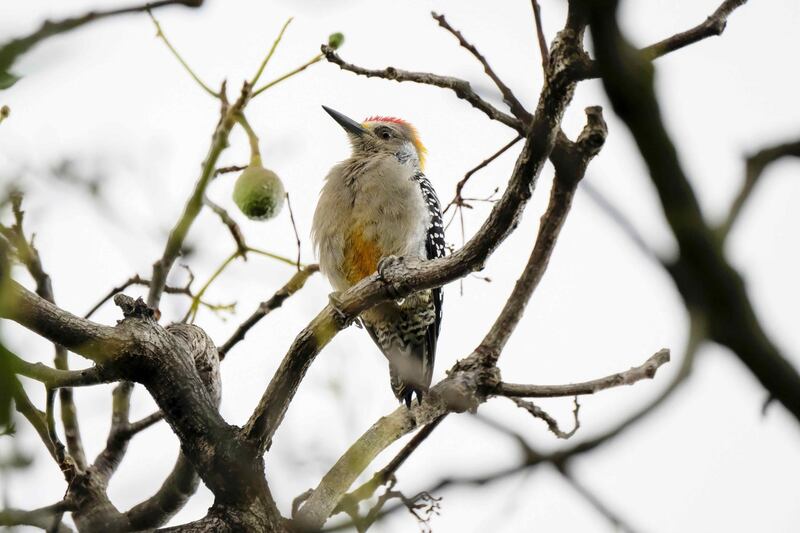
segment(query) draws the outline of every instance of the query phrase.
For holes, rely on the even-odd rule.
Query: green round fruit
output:
[[[246,168],[238,178],[234,186],[233,199],[242,212],[249,218],[255,220],[266,220],[274,217],[281,211],[285,197],[285,192],[283,184],[277,174],[260,166],[251,165]]]

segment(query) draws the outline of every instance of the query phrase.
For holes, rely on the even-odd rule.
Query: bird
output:
[[[350,157],[333,166],[326,176],[313,217],[312,242],[318,255],[320,268],[334,289],[331,298],[335,306],[336,296],[378,270],[382,260],[390,257],[429,260],[445,256],[445,237],[440,204],[434,188],[423,172],[426,152],[415,128],[408,121],[388,116],[371,116],[360,123],[326,106],[321,106],[345,131],[353,149]],[[360,314],[360,322],[388,361],[391,387],[396,398],[410,408],[415,395],[419,404],[430,387],[442,317],[443,296],[441,287],[416,292],[400,300],[383,302]]]

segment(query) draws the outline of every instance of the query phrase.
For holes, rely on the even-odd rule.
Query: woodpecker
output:
[[[321,269],[334,288],[333,297],[375,272],[382,258],[394,256],[427,260],[444,256],[445,244],[440,205],[435,191],[423,172],[426,150],[413,126],[403,119],[375,115],[359,123],[323,105],[324,110],[345,130],[352,147],[352,156],[333,167],[327,175],[313,218],[312,240],[317,251]],[[389,362],[391,387],[396,397],[410,408],[413,395],[420,401],[430,386],[442,316],[443,297],[441,288],[419,291],[400,301],[384,302],[360,314],[361,323]]]

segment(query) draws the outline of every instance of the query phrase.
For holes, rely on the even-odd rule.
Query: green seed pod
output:
[[[345,39],[343,34],[339,32],[335,32],[329,36],[328,45],[335,50],[341,47]]]
[[[259,165],[252,164],[244,170],[235,183],[233,193],[233,199],[244,215],[253,220],[265,220],[275,217],[282,209],[285,197],[285,192],[283,184],[278,176],[273,171],[266,169]]]

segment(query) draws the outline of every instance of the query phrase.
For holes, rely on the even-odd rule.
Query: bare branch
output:
[[[583,4],[589,17],[598,65],[605,89],[616,112],[630,130],[648,168],[651,180],[657,190],[664,213],[678,244],[680,253],[669,271],[688,308],[697,307],[707,316],[710,337],[733,351],[768,391],[773,395],[800,421],[800,373],[783,355],[764,330],[749,298],[742,278],[726,259],[717,237],[707,224],[689,179],[680,161],[675,147],[663,123],[661,112],[653,86],[653,66],[633,49],[621,33],[616,20],[616,1],[601,6],[585,0]],[[725,2],[731,6],[738,3]]]
[[[690,29],[667,38],[642,49],[643,54],[647,59],[652,60],[712,36],[718,36],[722,34],[726,26],[728,16],[736,9],[745,4],[748,0],[725,0],[704,22]]]
[[[549,68],[549,51],[544,33],[540,6],[538,0],[531,0],[532,7],[534,15],[537,37],[540,53],[543,73],[547,73]]]
[[[154,495],[129,510],[125,514],[131,524],[133,530],[147,530],[163,526],[167,522],[181,509],[185,506],[189,499],[197,490],[200,480],[193,466],[182,452],[178,458],[172,470]]]
[[[617,513],[613,511],[605,504],[590,490],[584,485],[577,480],[566,465],[560,465],[559,471],[575,490],[579,494],[607,519],[614,529],[614,531],[632,533],[637,533],[635,529]]]
[[[353,491],[343,496],[331,515],[344,512],[352,515],[353,511],[357,509],[359,503],[372,497],[379,487],[390,482],[399,468],[431,434],[445,417],[444,415],[427,424],[421,429],[414,436],[386,466],[374,474],[372,478]],[[298,512],[294,511],[293,516]]]
[[[477,109],[485,113],[490,119],[498,121],[524,134],[524,128],[521,122],[514,117],[502,112],[481,98],[471,87],[470,83],[464,80],[453,77],[420,72],[404,71],[391,66],[380,70],[367,69],[345,62],[336,52],[333,48],[325,44],[320,48],[328,61],[337,65],[342,69],[367,77],[376,77],[399,82],[411,82],[435,86],[451,90],[455,93],[458,98],[465,100]]]
[[[724,241],[738,218],[746,202],[751,196],[765,169],[774,162],[784,157],[800,157],[800,140],[781,144],[763,149],[750,156],[746,160],[744,180],[740,189],[730,208],[728,216],[716,231]]]
[[[16,81],[14,77],[8,71],[18,57],[24,54],[40,42],[56,35],[67,32],[92,22],[115,16],[141,12],[171,5],[181,5],[189,7],[198,7],[202,4],[202,0],[163,0],[154,2],[105,11],[92,11],[80,16],[63,19],[59,21],[45,21],[38,30],[27,36],[11,40],[0,46],[0,76],[5,75],[12,79],[0,80],[6,87]]]
[[[120,293],[129,287],[135,285],[145,286],[150,287],[151,281],[143,278],[136,274],[118,286],[114,287],[84,315],[84,318],[90,318],[103,304],[112,299],[115,295]],[[183,294],[191,298],[194,296],[190,288],[191,280],[183,287],[173,287],[168,285],[164,287],[164,292],[170,294]]]
[[[46,388],[53,389],[64,387],[72,387],[93,385],[115,381],[116,377],[110,369],[100,366],[94,366],[88,369],[71,371],[55,369],[41,363],[30,363],[9,352],[9,362],[12,370],[18,374],[38,381],[44,384]]]
[[[446,20],[445,16],[432,12],[431,15],[438,23],[443,28],[454,36],[458,40],[460,45],[472,54],[482,65],[486,74],[495,84],[501,93],[504,101],[511,111],[513,115],[523,123],[528,124],[532,118],[531,114],[527,111],[511,90],[497,75],[491,67],[486,59],[478,50],[475,46],[466,40],[460,32],[452,27]]]
[[[223,150],[227,147],[229,134],[236,122],[236,118],[243,110],[250,96],[251,87],[245,83],[238,99],[231,107],[223,100],[219,123],[214,131],[208,153],[203,163],[200,176],[181,216],[170,233],[161,258],[154,263],[151,283],[147,301],[149,307],[157,308],[166,283],[167,276],[173,265],[178,255],[191,226],[202,208],[206,189],[212,177],[218,159]]]
[[[517,135],[517,136],[493,154],[467,172],[461,180],[457,183],[455,196],[443,210],[443,214],[447,212],[452,206],[461,206],[465,204],[462,194],[463,189],[469,179],[479,170],[487,166],[505,152],[512,147],[523,138],[521,135]]]
[[[291,206],[290,197],[288,192],[286,192],[285,195],[288,210],[290,218],[296,241],[297,249],[297,262],[296,264],[298,272],[301,270],[301,243],[293,211]]]
[[[574,435],[580,427],[579,414],[580,405],[577,396],[574,397],[574,410],[573,410],[574,424],[573,429],[567,432],[562,431],[559,426],[557,421],[545,411],[538,406],[529,401],[523,400],[519,398],[510,398],[517,406],[526,410],[533,416],[542,420],[547,424],[549,430],[560,439],[568,439]]]
[[[704,22],[686,31],[674,35],[639,50],[643,59],[651,61],[672,52],[696,43],[709,37],[721,35],[725,29],[729,15],[736,9],[745,4],[748,0],[725,0]],[[597,61],[588,61],[582,66],[578,75],[580,79],[588,79],[600,77]]]
[[[14,245],[18,255],[35,281],[37,294],[50,303],[55,305],[55,299],[50,276],[44,270],[39,253],[33,243],[33,238],[29,242],[23,229],[24,213],[22,209],[22,195],[18,193],[11,196],[15,225],[9,230],[0,226],[0,230]],[[59,392],[61,404],[61,418],[65,433],[69,454],[80,469],[85,468],[86,462],[77,415],[72,393],[69,388],[62,388]],[[69,366],[67,349],[61,344],[54,343],[54,364],[57,370],[68,371]]]
[[[246,260],[246,255],[248,248],[245,242],[244,236],[238,224],[229,214],[226,210],[211,200],[205,195],[202,202],[221,218],[221,220],[227,227],[236,244],[238,252],[242,258]]]
[[[588,181],[581,183],[581,189],[584,191],[600,210],[604,212],[622,231],[644,255],[661,266],[666,266],[665,260],[660,257],[657,252],[650,247],[647,242],[638,230],[635,224],[628,219],[624,213],[616,206],[598,189]]]
[[[0,526],[5,526],[9,527],[26,525],[35,527],[46,530],[51,530],[58,533],[71,533],[72,529],[61,523],[60,517],[65,511],[74,510],[74,505],[66,501],[62,501],[48,506],[33,510],[28,511],[17,509],[6,509],[0,510]]]
[[[231,166],[221,167],[214,171],[213,177],[215,178],[222,174],[227,173],[242,171],[246,169],[248,165],[235,165]]]
[[[147,12],[151,19],[156,29],[156,36],[162,40],[172,54],[192,78],[206,93],[215,98],[219,99],[222,97],[221,92],[215,92],[199,78],[170,42],[163,31],[159,22],[152,13],[149,8]]]
[[[320,270],[317,264],[307,266],[298,272],[280,289],[269,299],[261,303],[251,316],[240,325],[232,335],[218,350],[220,360],[224,359],[231,348],[244,339],[248,331],[263,318],[272,311],[280,307],[286,299],[302,288],[309,277]]]
[[[524,385],[501,382],[496,389],[496,394],[511,397],[561,397],[594,394],[604,389],[625,385],[631,385],[641,380],[654,378],[657,371],[662,365],[670,361],[670,351],[662,348],[641,365],[622,372],[617,373],[601,378],[581,383],[562,385]]]

